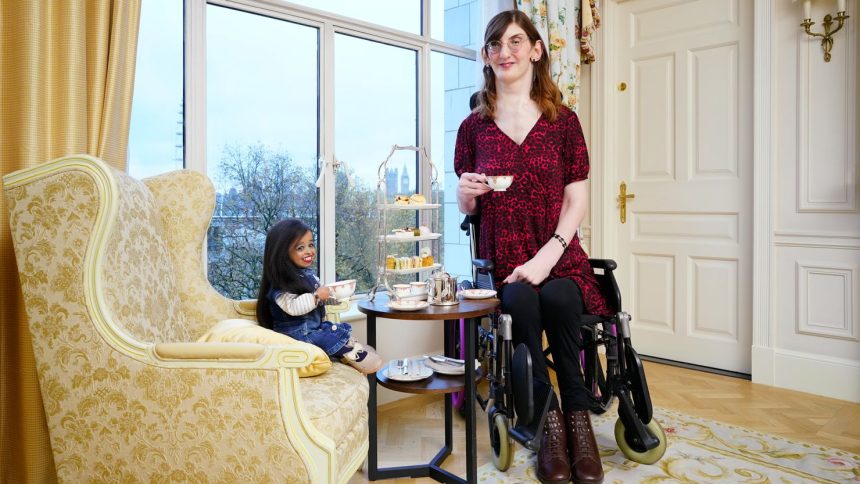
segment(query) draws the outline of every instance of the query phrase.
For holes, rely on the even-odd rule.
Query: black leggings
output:
[[[581,337],[581,322],[584,306],[580,288],[571,279],[555,279],[545,284],[538,293],[532,285],[517,282],[506,285],[502,292],[502,311],[512,316],[512,340],[515,348],[519,343],[525,343],[531,353],[534,379],[546,383],[550,382],[546,361],[543,356],[542,331],[546,332],[557,375],[562,408],[566,412],[590,409],[590,395],[585,387],[580,363]],[[558,408],[558,403],[554,394],[550,409]]]

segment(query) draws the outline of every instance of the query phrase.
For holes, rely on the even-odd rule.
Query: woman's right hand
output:
[[[461,209],[465,213],[473,213],[476,203],[475,198],[493,190],[486,183],[487,175],[475,173],[466,172],[461,174],[458,184],[457,191],[458,203]]]
[[[483,174],[465,172],[461,175],[458,184],[458,192],[468,197],[473,198],[484,194],[492,190],[487,184],[487,177]]]

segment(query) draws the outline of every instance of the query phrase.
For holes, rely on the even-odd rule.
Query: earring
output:
[[[539,58],[532,58],[531,61],[536,63],[537,62],[539,61]]]

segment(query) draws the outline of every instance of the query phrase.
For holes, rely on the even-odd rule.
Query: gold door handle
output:
[[[626,183],[622,181],[619,188],[620,193],[617,198],[619,204],[620,214],[620,221],[622,224],[626,223],[626,217],[627,199],[635,199],[635,194],[627,194],[627,187]]]

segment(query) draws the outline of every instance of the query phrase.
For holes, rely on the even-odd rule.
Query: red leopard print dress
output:
[[[478,198],[481,219],[479,253],[494,260],[497,289],[501,289],[502,281],[518,266],[530,260],[555,232],[562,205],[564,188],[568,184],[588,178],[589,164],[587,148],[577,114],[562,106],[556,122],[550,122],[542,115],[520,146],[498,128],[494,121],[473,113],[463,121],[458,131],[454,159],[455,170],[458,177],[465,172],[482,173],[488,175],[514,175],[513,183],[506,191],[490,192]],[[613,313],[604,300],[597,281],[576,235],[544,283],[555,278],[569,278],[576,282],[583,295],[586,311],[591,314],[608,315]]]

